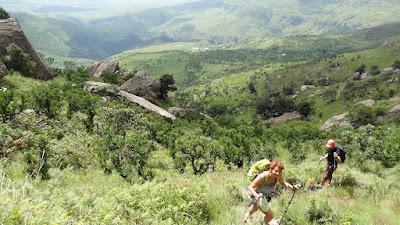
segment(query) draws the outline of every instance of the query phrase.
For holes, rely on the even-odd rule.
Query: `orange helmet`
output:
[[[331,139],[327,141],[326,146],[328,148],[332,148],[336,147],[336,141]]]

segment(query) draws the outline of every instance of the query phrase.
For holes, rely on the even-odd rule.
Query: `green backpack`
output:
[[[263,160],[258,161],[252,165],[247,174],[247,178],[250,183],[255,179],[257,175],[265,171],[269,170],[271,162],[267,159],[263,159]]]

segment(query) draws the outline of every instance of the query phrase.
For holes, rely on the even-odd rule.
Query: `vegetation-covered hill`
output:
[[[301,0],[267,1],[204,0],[175,6],[135,10],[131,12],[115,16],[98,18],[86,22],[62,16],[45,17],[15,13],[35,46],[40,50],[49,54],[81,58],[99,59],[131,49],[154,44],[179,41],[194,42],[203,47],[237,44],[259,46],[260,39],[286,36],[299,35],[341,34],[389,23],[399,21],[398,9],[398,0],[374,1],[350,1],[346,0],[330,1],[305,1]],[[46,45],[46,40],[50,41],[51,45]]]

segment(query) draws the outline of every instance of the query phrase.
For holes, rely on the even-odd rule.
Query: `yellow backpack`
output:
[[[263,159],[263,160],[258,161],[252,165],[247,174],[247,178],[250,183],[255,179],[257,175],[265,171],[269,170],[271,162],[267,159]]]

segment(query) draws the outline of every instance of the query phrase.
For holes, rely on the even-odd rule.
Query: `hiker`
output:
[[[344,157],[343,160],[339,154],[343,154],[344,151],[337,146],[336,141],[331,139],[327,141],[326,146],[328,149],[328,153],[324,156],[320,158],[320,161],[325,160],[327,160],[327,165],[325,173],[320,183],[320,186],[324,186],[328,181],[328,185],[330,185],[332,180],[332,176],[337,167],[338,163],[340,163],[344,162]]]
[[[248,188],[248,196],[251,201],[249,210],[246,214],[244,219],[246,223],[248,219],[254,212],[261,210],[265,214],[264,221],[267,225],[271,221],[273,217],[272,210],[269,208],[268,203],[271,199],[271,195],[274,190],[274,187],[277,182],[282,186],[286,188],[298,189],[300,185],[293,185],[286,182],[282,176],[282,172],[285,167],[283,163],[278,160],[273,160],[269,166],[269,170],[264,171],[257,175],[255,179],[251,183]]]

